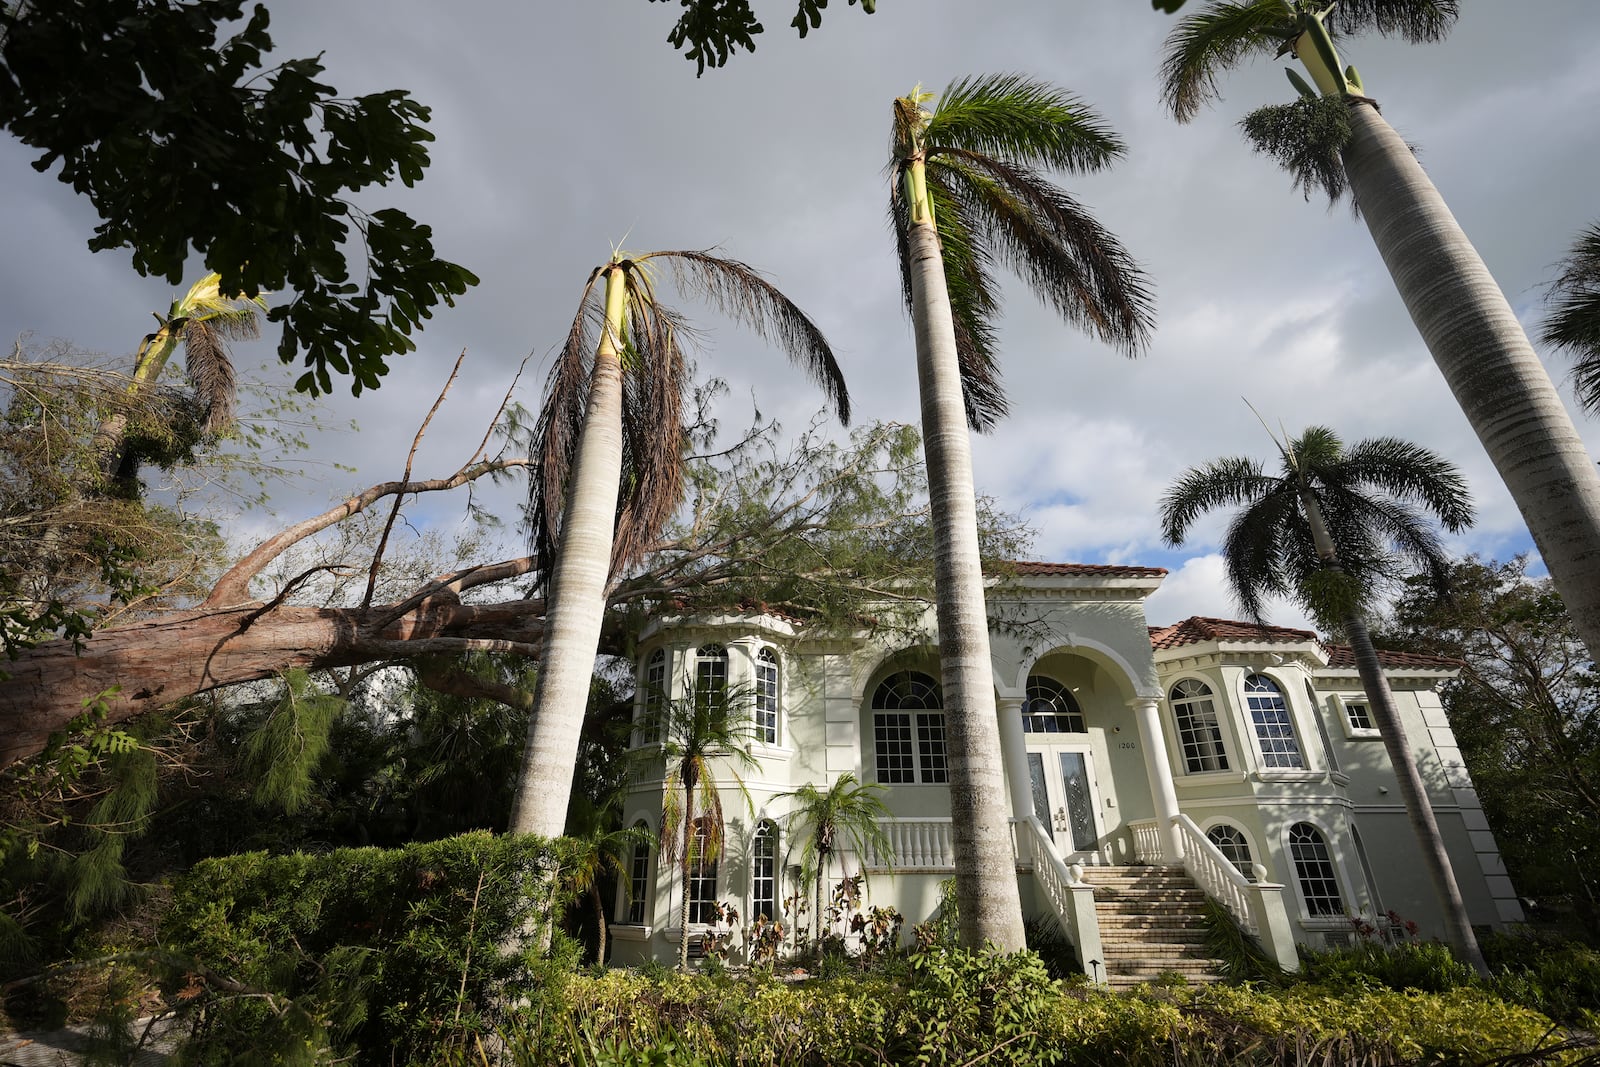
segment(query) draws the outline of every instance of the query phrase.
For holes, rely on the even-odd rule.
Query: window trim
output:
[[[760,645],[752,656],[753,688],[752,715],[756,744],[768,747],[776,747],[782,744],[784,738],[783,709],[783,659],[771,645]],[[763,671],[769,668],[772,672],[770,697],[771,705],[770,709],[763,708],[763,700],[768,697],[763,677]],[[765,715],[770,710],[770,726],[764,721]]]
[[[688,899],[688,922],[692,925],[711,925],[714,921],[714,910],[717,903],[717,893],[720,871],[720,857],[707,859],[704,854],[704,839],[710,835],[707,817],[701,816],[696,818],[691,837],[689,861],[685,867],[686,879],[682,890]],[[698,851],[699,857],[698,863],[695,858]]]
[[[1026,679],[1024,687],[1024,698],[1019,709],[1024,734],[1046,738],[1080,736],[1088,732],[1084,713],[1068,685],[1050,676],[1031,672]],[[1066,728],[1042,729],[1045,720],[1065,721]],[[1036,701],[1052,705],[1050,710],[1029,710]],[[1035,690],[1043,690],[1048,686],[1055,690],[1047,695],[1038,694]]]
[[[1257,880],[1254,868],[1262,863],[1258,853],[1253,845],[1250,834],[1242,827],[1229,819],[1217,819],[1203,829],[1202,833],[1229,861],[1247,881],[1254,884]],[[1245,867],[1241,867],[1238,860],[1227,851],[1211,834],[1220,830],[1230,831],[1238,837],[1247,858]]]
[[[1347,925],[1353,898],[1330,841],[1332,836],[1324,827],[1309,817],[1298,817],[1284,828],[1284,852],[1300,910],[1301,925],[1310,928],[1337,927],[1342,928]],[[1328,877],[1338,894],[1339,910],[1312,912],[1302,874],[1299,859],[1295,853],[1294,830],[1303,825],[1314,832],[1323,850],[1329,873]]]
[[[670,655],[664,646],[658,646],[642,661],[638,701],[633,738],[633,748],[660,743],[665,733],[665,723],[659,720],[670,704]],[[659,668],[659,679],[652,680],[652,670]]]
[[[1339,717],[1346,738],[1350,740],[1381,740],[1381,734],[1376,725],[1376,721],[1372,711],[1372,701],[1363,693],[1348,694],[1334,693],[1330,698]],[[1352,705],[1362,708],[1369,727],[1360,727],[1354,724],[1350,709]]]
[[[759,915],[762,904],[770,901],[773,914],[768,915],[769,921],[778,921],[781,917],[782,897],[781,893],[782,869],[779,861],[781,840],[777,821],[771,818],[763,818],[757,822],[751,848],[749,907],[747,913],[752,921]],[[763,881],[770,882],[770,897],[761,897],[759,885]],[[770,873],[764,875],[761,868],[764,862],[770,862]],[[762,851],[764,841],[771,852],[764,856]]]
[[[1226,734],[1223,728],[1223,717],[1218,710],[1218,693],[1206,679],[1195,676],[1184,676],[1175,680],[1167,692],[1167,701],[1174,727],[1178,759],[1184,769],[1184,778],[1214,774],[1235,774],[1239,773],[1229,764]],[[1221,762],[1219,767],[1197,770],[1192,767],[1179,703],[1189,707],[1202,700],[1210,704],[1211,723],[1216,735],[1213,741],[1216,751],[1214,755]],[[1192,683],[1204,689],[1205,693],[1180,698],[1175,695],[1180,687],[1186,683]],[[1200,759],[1207,758],[1197,753]]]
[[[698,703],[704,697],[708,706],[724,716],[728,710],[728,695],[731,678],[731,658],[727,644],[717,641],[711,641],[694,648],[691,698]],[[715,679],[716,669],[720,664],[720,683]]]
[[[621,884],[625,890],[618,910],[624,915],[624,920],[618,924],[637,926],[646,924],[650,888],[651,846],[648,839],[634,841],[626,881]],[[649,832],[648,822],[642,818],[633,823],[634,829]]]

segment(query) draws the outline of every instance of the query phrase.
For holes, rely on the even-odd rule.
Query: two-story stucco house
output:
[[[1279,961],[1293,966],[1295,942],[1318,946],[1347,939],[1358,916],[1379,927],[1390,910],[1419,925],[1422,937],[1444,935],[1436,903],[1349,650],[1322,644],[1312,632],[1197,617],[1157,629],[1147,626],[1144,603],[1166,574],[1159,568],[1021,562],[989,592],[993,668],[1021,899],[1028,915],[1056,916],[1092,975],[1128,979],[1170,970],[1201,972],[1194,887],[1225,904]],[[844,856],[843,870],[867,872],[869,901],[898,908],[909,924],[926,920],[938,905],[938,884],[953,874],[942,705],[931,611],[927,641],[900,648],[869,639],[817,638],[770,614],[658,618],[638,644],[639,715],[649,693],[680,697],[700,686],[730,684],[754,695],[739,713],[752,716],[758,766],[741,772],[749,803],[727,779],[728,849],[718,862],[696,865],[687,884],[650,849],[638,849],[615,911],[613,962],[674,958],[682,893],[690,893],[691,924],[709,924],[716,901],[732,902],[743,916],[778,915],[798,876],[784,794],[807,782],[824,787],[846,772],[881,786],[893,856]],[[1382,657],[1474,924],[1494,925],[1521,920],[1521,911],[1440,704],[1437,687],[1454,672],[1447,660],[1387,653]],[[645,773],[627,796],[627,820],[654,828],[660,819],[662,778]]]

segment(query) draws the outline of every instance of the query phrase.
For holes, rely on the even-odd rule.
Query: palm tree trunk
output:
[[[1364,621],[1357,613],[1349,613],[1343,621],[1373,717],[1395,772],[1399,789],[1421,851],[1422,858],[1444,912],[1447,934],[1458,955],[1482,976],[1490,975],[1469,920],[1465,906],[1428,796],[1394,704],[1393,696]]]
[[[681,848],[680,940],[678,958],[679,971],[687,971],[690,936],[689,932],[690,896],[691,847],[695,838],[693,810],[694,806],[694,791],[692,786],[686,786]]]
[[[1352,139],[1342,154],[1346,176],[1381,255],[1421,335],[1519,509],[1591,657],[1600,661],[1600,477],[1555,389],[1505,297],[1407,146],[1369,102],[1351,102]]]
[[[597,953],[596,964],[604,968],[606,958],[607,940],[608,930],[604,904],[600,894],[597,877],[595,881],[591,883],[589,890],[591,901],[597,920]]]
[[[976,951],[992,941],[1008,953],[1026,947],[1011,839],[977,533],[974,483],[951,311],[936,229],[929,218],[910,227],[912,289],[922,428],[935,537],[937,617],[947,739],[953,846],[963,946]]]
[[[822,947],[825,935],[823,928],[824,887],[826,881],[828,854],[825,850],[819,850],[817,875],[817,883],[814,890],[815,902],[815,940],[819,963],[823,951]]]
[[[1424,862],[1444,913],[1447,933],[1459,956],[1483,976],[1490,974],[1471,926],[1438,824],[1395,704],[1364,619],[1357,610],[1344,612],[1343,624],[1373,717],[1396,776],[1397,783]],[[1302,486],[1300,498],[1319,555],[1327,568],[1339,568],[1338,557],[1314,492]]]
[[[572,471],[550,586],[547,615],[532,713],[509,830],[553,837],[562,835],[605,606],[605,592],[610,570],[622,458],[622,388],[619,349],[625,301],[625,278],[622,269],[612,266],[607,275],[607,317],[592,372],[583,429]]]

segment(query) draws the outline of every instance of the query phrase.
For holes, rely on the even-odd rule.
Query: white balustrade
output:
[[[1186,871],[1207,895],[1223,904],[1246,932],[1255,935],[1257,930],[1250,899],[1253,890],[1249,881],[1198,827],[1189,816],[1180,813],[1174,821],[1183,849],[1183,864]]]
[[[949,870],[954,869],[951,820],[947,818],[898,818],[885,820],[880,825],[892,849],[890,856],[880,855],[875,849],[870,853],[866,865],[869,870]]]
[[[1159,865],[1163,864],[1163,851],[1158,823],[1154,820],[1131,821],[1127,824],[1133,837],[1134,855],[1135,861],[1140,864]]]

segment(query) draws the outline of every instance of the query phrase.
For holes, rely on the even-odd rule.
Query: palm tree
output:
[[[1042,168],[1081,172],[1099,170],[1123,153],[1122,144],[1087,106],[1059,89],[1014,75],[962,79],[949,86],[930,112],[923,106],[931,95],[915,92],[894,102],[890,215],[897,242],[904,295],[914,323],[923,438],[935,532],[937,621],[950,757],[950,791],[962,940],[971,949],[992,941],[1011,951],[1025,946],[1014,868],[993,688],[968,429],[987,430],[1006,410],[996,366],[994,318],[1001,307],[996,261],[1016,271],[1061,317],[1132,355],[1144,345],[1151,320],[1150,299],[1139,269],[1115,238],[1041,173]]]
[[[548,596],[540,670],[511,823],[512,832],[561,834],[610,579],[637,559],[677,506],[683,482],[682,409],[688,371],[681,344],[687,330],[678,315],[658,302],[652,266],[670,265],[680,291],[696,294],[780,347],[815,377],[844,423],[849,421],[849,403],[844,381],[825,338],[811,320],[749,265],[701,251],[675,251],[628,257],[619,253],[591,273],[564,348],[552,371],[536,432],[538,474],[530,490],[530,526]],[[628,493],[618,506],[625,471]]]
[[[165,317],[157,316],[159,327],[141,340],[126,391],[131,398],[142,395],[157,381],[179,344],[185,348],[187,378],[205,415],[199,428],[202,433],[219,433],[231,423],[236,397],[236,379],[227,348],[228,341],[258,338],[260,333],[260,311],[266,307],[264,298],[224,297],[219,290],[220,275],[213,273],[196,282],[184,296],[173,301]],[[126,469],[129,458],[126,454],[128,415],[122,411],[107,418],[96,433],[94,448],[104,478],[126,478],[137,472]]]
[[[1294,53],[1310,74],[1315,90],[1291,71],[1291,80],[1310,98],[1297,107],[1320,128],[1321,154],[1272,133],[1283,129],[1268,116],[1255,118],[1257,142],[1291,163],[1301,184],[1320,184],[1335,198],[1348,186],[1420,334],[1514,499],[1591,655],[1600,660],[1600,478],[1557,392],[1506,299],[1405,142],[1386,123],[1355,69],[1342,67],[1333,38],[1369,29],[1419,42],[1438,40],[1454,25],[1456,0],[1352,0],[1325,8],[1311,0],[1215,0],[1181,21],[1168,38],[1163,68],[1165,98],[1178,120],[1186,121],[1217,93],[1216,74],[1249,56]]]
[[[662,738],[659,755],[664,761],[660,857],[663,863],[678,862],[681,881],[679,969],[687,970],[689,945],[690,887],[691,872],[722,857],[727,822],[715,774],[724,772],[750,806],[740,771],[759,767],[759,761],[749,749],[756,736],[753,720],[739,708],[731,690],[720,689],[715,692],[700,691],[688,698],[670,702],[659,726]]]
[[[649,831],[641,826],[605,828],[602,822],[583,834],[571,838],[576,849],[562,874],[568,890],[576,896],[587,896],[597,919],[597,950],[596,963],[603,966],[606,960],[608,924],[600,887],[607,874],[614,875],[627,893],[632,893],[625,863],[635,847],[651,847],[655,843]]]
[[[862,857],[870,850],[892,862],[892,845],[882,828],[882,822],[890,814],[879,797],[883,787],[873,784],[860,784],[853,773],[845,772],[825,791],[810,783],[773,799],[792,799],[794,806],[786,818],[791,827],[803,826],[801,882],[814,884],[818,944],[822,941],[823,896],[830,862],[842,836],[845,847]]]
[[[1563,263],[1563,269],[1551,287],[1552,308],[1540,338],[1547,344],[1568,349],[1573,357],[1573,384],[1580,404],[1591,414],[1600,415],[1600,223],[1585,231],[1573,245]]]
[[[1390,759],[1426,865],[1444,909],[1449,936],[1462,958],[1487,975],[1436,821],[1364,619],[1378,589],[1398,576],[1397,561],[1409,563],[1442,581],[1450,563],[1417,507],[1432,513],[1448,531],[1457,532],[1471,524],[1472,510],[1463,480],[1452,464],[1417,445],[1387,437],[1367,439],[1346,449],[1332,430],[1311,426],[1297,439],[1280,444],[1282,472],[1272,477],[1253,458],[1233,457],[1188,470],[1164,496],[1161,506],[1163,534],[1169,545],[1180,546],[1193,521],[1211,509],[1238,506],[1222,548],[1229,584],[1246,615],[1261,622],[1265,597],[1286,596],[1302,604],[1323,627],[1341,629],[1350,643],[1370,707]]]

